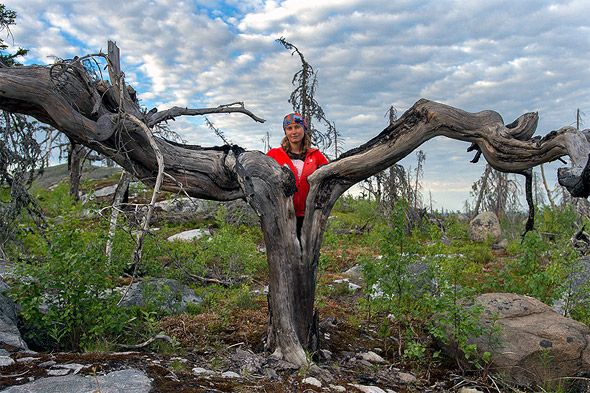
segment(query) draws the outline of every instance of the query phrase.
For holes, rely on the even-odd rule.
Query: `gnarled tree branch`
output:
[[[0,68],[0,109],[31,115],[68,135],[74,142],[83,144],[111,158],[143,182],[154,184],[159,168],[165,167],[167,176],[162,179],[162,190],[181,191],[193,197],[225,201],[244,197],[259,215],[266,243],[269,272],[271,324],[268,344],[275,354],[300,366],[306,363],[305,349],[316,350],[318,341],[314,308],[316,275],[322,238],[330,212],[338,197],[352,185],[393,165],[431,138],[441,136],[473,143],[492,167],[503,172],[524,173],[531,167],[569,155],[574,168],[561,168],[558,173],[559,179],[574,196],[587,196],[590,191],[589,141],[585,134],[570,127],[552,132],[542,138],[532,138],[538,119],[537,114],[526,114],[507,126],[495,111],[470,113],[442,104],[422,99],[378,135],[363,145],[344,154],[337,160],[319,169],[309,177],[310,188],[301,238],[296,235],[295,215],[291,199],[295,182],[291,172],[260,152],[247,152],[237,146],[228,146],[207,148],[180,144],[148,136],[144,129],[176,116],[215,113],[239,112],[261,121],[242,107],[225,106],[205,109],[172,108],[162,112],[135,113],[133,119],[121,113],[133,113],[134,105],[125,103],[135,97],[122,84],[119,97],[115,97],[104,81],[93,83],[80,66],[59,75],[59,80],[54,82],[47,67]],[[113,67],[111,80],[117,80],[122,75],[120,69]],[[160,151],[162,160],[158,163],[154,151]],[[111,67],[119,62],[110,59]]]
[[[217,106],[214,108],[205,108],[195,109],[179,107],[175,107],[159,112],[153,113],[148,119],[147,123],[150,128],[161,122],[185,115],[189,115],[193,116],[198,115],[216,114],[223,113],[244,113],[257,122],[264,123],[265,120],[255,115],[250,111],[245,108],[242,102]]]

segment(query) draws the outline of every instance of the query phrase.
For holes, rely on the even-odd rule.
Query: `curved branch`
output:
[[[231,104],[221,105],[215,108],[206,108],[194,109],[179,107],[175,107],[159,112],[153,113],[147,122],[149,127],[152,127],[161,122],[185,115],[197,116],[201,115],[221,113],[241,113],[245,114],[257,122],[264,123],[265,120],[255,115],[250,111],[245,108],[243,103],[233,103]],[[240,106],[232,106],[236,104]]]
[[[340,158],[320,168],[308,178],[310,186],[306,208],[303,245],[306,253],[311,256],[318,254],[323,228],[320,224],[326,222],[331,208],[338,197],[352,185],[377,173],[396,163],[433,137],[443,136],[476,144],[491,166],[500,171],[520,174],[537,165],[568,155],[574,164],[574,168],[561,168],[558,173],[561,182],[574,196],[587,196],[590,191],[590,165],[587,166],[590,143],[584,134],[570,127],[551,132],[543,138],[525,139],[534,133],[538,117],[536,113],[525,114],[506,127],[498,112],[490,111],[471,113],[422,98],[397,120],[378,135],[363,145],[342,154]]]
[[[153,184],[157,175],[158,167],[156,157],[144,132],[139,125],[126,118],[122,119],[119,126],[105,139],[101,134],[99,124],[101,118],[118,116],[116,114],[100,116],[97,120],[94,96],[80,78],[80,74],[66,73],[61,76],[68,78],[60,89],[55,89],[48,67],[0,68],[0,108],[33,116],[43,122],[51,125],[71,138],[74,142],[85,145],[111,158],[128,171],[146,183]],[[206,148],[172,143],[156,138],[168,174],[180,183],[165,179],[162,186],[163,190],[175,192],[182,188],[192,197],[225,201],[242,198],[243,194],[235,176],[225,165],[225,158],[232,147],[218,147]],[[108,113],[107,109],[102,105],[100,113]]]

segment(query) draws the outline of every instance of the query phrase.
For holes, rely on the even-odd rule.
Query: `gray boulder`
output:
[[[196,295],[192,289],[176,280],[161,278],[156,278],[134,283],[130,287],[120,305],[125,307],[136,306],[154,306],[167,313],[177,313],[185,311],[188,304],[200,304],[203,300]],[[123,288],[118,288],[122,293],[127,290],[127,286]]]
[[[257,214],[249,204],[243,200],[240,199],[224,203],[227,213],[224,221],[230,225],[237,226],[241,225],[258,227],[260,224],[260,220]]]
[[[224,220],[226,224],[237,226],[238,225],[255,226],[259,226],[259,218],[255,211],[243,200],[238,200],[226,202],[219,202],[209,201],[193,198],[177,198],[169,200],[163,201],[156,203],[151,223],[154,224],[164,222],[180,223],[210,221],[216,218],[216,214],[220,209],[224,209]]]
[[[164,222],[173,223],[199,222],[213,219],[218,207],[218,203],[195,198],[184,197],[182,198],[176,198],[159,202],[156,203],[152,217],[152,224]]]
[[[574,271],[569,276],[567,280],[568,287],[570,288],[570,294],[569,303],[573,306],[583,306],[590,307],[590,256],[585,256],[579,260],[574,268]]]
[[[571,272],[566,279],[564,286],[567,290],[560,299],[556,300],[552,307],[556,312],[562,315],[566,315],[576,308],[586,309],[590,309],[590,256],[584,256],[577,261],[573,267]]]
[[[484,242],[491,237],[496,242],[500,240],[501,234],[501,230],[499,221],[496,215],[492,212],[482,212],[476,216],[473,220],[470,221],[469,228],[470,239],[477,242]]]
[[[2,392],[7,393],[93,393],[99,391],[102,393],[117,393],[121,392],[132,393],[149,393],[152,387],[151,379],[142,371],[135,369],[126,369],[109,373],[103,376],[86,376],[72,375],[44,378],[22,385],[10,387]]]
[[[521,385],[547,385],[562,378],[573,377],[578,373],[590,370],[590,328],[584,324],[558,314],[548,306],[533,298],[522,295],[503,293],[491,293],[480,295],[475,301],[483,306],[482,321],[486,326],[495,323],[500,329],[497,337],[482,336],[473,340],[480,352],[490,352],[492,356],[492,371],[503,374],[515,383]]]
[[[351,279],[355,282],[358,283],[362,283],[364,280],[361,264],[357,264],[352,267],[341,274]]]
[[[206,236],[211,236],[211,231],[205,228],[203,229],[200,228],[196,229],[190,230],[175,234],[166,239],[171,242],[176,241],[189,241],[198,240]]]
[[[166,200],[159,202],[155,203],[155,208],[167,212],[177,214],[190,214],[202,212],[206,212],[208,210],[212,210],[207,208],[207,202],[203,200],[196,198],[184,197],[182,198],[177,198]]]
[[[17,326],[17,311],[15,303],[3,293],[8,289],[8,285],[0,278],[0,345],[5,345],[17,351],[24,350],[28,350],[27,345],[22,338]]]

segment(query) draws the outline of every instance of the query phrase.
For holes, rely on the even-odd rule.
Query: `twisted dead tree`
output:
[[[159,177],[162,189],[176,192],[181,190],[194,197],[222,201],[243,198],[255,209],[259,216],[267,248],[270,294],[270,318],[267,345],[275,355],[299,366],[306,364],[305,349],[316,350],[319,345],[317,314],[314,309],[317,269],[322,238],[330,212],[339,196],[354,184],[393,165],[433,137],[442,136],[475,143],[489,164],[496,169],[507,172],[520,173],[534,166],[568,155],[574,164],[573,168],[561,168],[558,173],[559,181],[575,197],[587,197],[590,192],[590,171],[588,167],[589,142],[585,134],[570,127],[551,132],[542,138],[524,140],[513,137],[521,130],[528,130],[537,120],[537,114],[525,114],[508,128],[499,114],[493,111],[470,113],[442,104],[422,99],[370,141],[341,155],[338,159],[319,169],[309,178],[310,187],[301,239],[297,237],[294,211],[291,198],[295,185],[293,173],[259,151],[247,151],[237,146],[209,147],[193,146],[174,143],[152,135],[151,130],[161,122],[182,115],[200,115],[218,112],[239,112],[261,121],[241,105],[204,109],[174,108],[162,111],[141,111],[133,90],[125,85],[123,75],[118,67],[118,51],[112,44],[108,57],[112,84],[94,80],[77,59],[51,67],[24,67],[0,69],[0,109],[30,115],[58,129],[74,141],[109,157],[147,184],[153,185]],[[161,164],[157,163],[155,144]]]

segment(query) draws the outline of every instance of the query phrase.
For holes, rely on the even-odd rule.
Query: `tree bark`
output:
[[[113,69],[111,79],[116,81],[120,94],[113,94],[105,81],[93,81],[80,64],[74,61],[51,67],[24,67],[0,69],[0,109],[27,114],[55,127],[73,140],[109,157],[143,182],[154,186],[159,167],[165,169],[161,189],[175,192],[182,191],[193,197],[223,201],[245,198],[259,216],[266,244],[269,268],[270,306],[271,314],[269,344],[275,355],[299,366],[306,364],[305,349],[316,349],[318,341],[314,306],[317,270],[322,239],[331,210],[339,196],[354,184],[390,167],[431,138],[441,136],[476,143],[490,165],[499,171],[521,173],[531,167],[569,155],[575,167],[560,169],[560,178],[572,193],[587,196],[590,191],[590,169],[586,168],[590,144],[584,135],[571,127],[552,132],[539,140],[521,140],[512,136],[524,132],[529,133],[538,119],[536,114],[525,114],[507,127],[498,113],[491,111],[472,113],[421,98],[407,112],[370,141],[341,155],[338,159],[320,168],[309,177],[310,188],[301,238],[297,238],[292,196],[295,182],[291,172],[260,152],[246,151],[238,146],[206,147],[183,145],[155,137],[153,141],[161,154],[163,165],[158,163],[145,127],[153,128],[161,121],[180,115],[203,114],[208,111],[173,108],[169,111],[137,111],[136,103],[125,87],[119,69]],[[232,110],[259,120],[241,106]],[[125,114],[131,115],[142,124],[138,124]]]
[[[71,143],[69,153],[69,163],[70,185],[70,194],[75,200],[79,200],[80,197],[79,192],[80,182],[83,170],[83,166],[87,155],[89,151],[85,146],[79,144]]]

